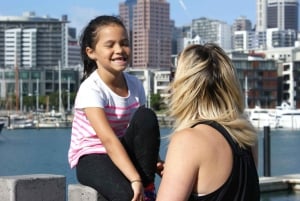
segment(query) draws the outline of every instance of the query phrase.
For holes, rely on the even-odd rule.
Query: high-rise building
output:
[[[243,16],[242,16],[238,18],[234,21],[233,26],[233,32],[236,31],[251,31],[252,29],[252,24],[250,20]]]
[[[134,6],[137,4],[137,0],[126,0],[125,2],[121,2],[119,5],[119,13],[121,17],[123,22],[125,25],[128,32],[128,33],[130,40],[130,46],[132,50],[132,36],[133,22]],[[132,59],[130,65],[131,67],[132,65]]]
[[[269,0],[256,0],[256,32],[262,32],[266,31],[267,25],[267,1]]]
[[[278,28],[281,30],[286,30],[290,29],[295,30],[296,33],[298,30],[298,0],[268,0],[267,11],[267,28]]]
[[[68,21],[67,16],[63,15],[61,19],[51,18],[49,16],[41,17],[36,16],[34,12],[28,12],[23,14],[23,16],[0,16],[0,68],[14,68],[16,65],[20,68],[54,68],[60,62],[63,67],[70,66],[70,58],[72,59],[71,63],[75,66],[75,63],[80,64],[79,45],[73,42],[70,50],[70,39],[73,35],[69,35],[69,29],[67,25]],[[75,49],[76,56],[70,56]],[[74,29],[71,33],[74,35]],[[77,49],[79,53],[76,53]]]
[[[160,69],[162,70],[171,68],[171,46],[172,30],[170,18],[170,4],[165,0],[127,0],[124,2],[120,3],[119,8],[120,17],[121,17],[129,31],[129,35],[131,40],[132,54],[132,68],[139,68]]]
[[[257,10],[256,11],[256,30],[257,32],[261,32],[266,31],[267,28],[278,28],[281,30],[294,29],[297,33],[298,29],[298,14],[299,16],[298,9],[299,5],[298,0],[257,0],[256,3]]]
[[[276,47],[288,47],[293,46],[295,41],[297,40],[298,24],[298,19],[299,13],[298,9],[299,5],[298,0],[256,0],[257,11],[256,28],[257,47],[261,48]],[[272,32],[274,34],[269,34]]]

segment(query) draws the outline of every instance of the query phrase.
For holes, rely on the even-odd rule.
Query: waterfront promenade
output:
[[[37,174],[32,175],[8,176],[0,176],[0,200],[11,201],[67,201],[107,201],[93,189],[89,187],[78,184],[71,184],[67,185],[65,176],[61,175]],[[295,174],[291,175],[285,175],[273,177],[260,177],[260,189],[262,193],[265,193],[279,191],[300,191],[300,174]]]

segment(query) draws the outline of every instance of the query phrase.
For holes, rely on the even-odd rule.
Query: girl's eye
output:
[[[103,46],[111,48],[112,46],[113,48],[113,43],[107,43]]]

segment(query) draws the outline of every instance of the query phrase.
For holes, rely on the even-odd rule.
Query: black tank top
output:
[[[225,138],[228,142],[233,152],[233,165],[231,173],[227,180],[220,188],[213,192],[204,196],[200,196],[193,194],[190,196],[189,201],[259,201],[260,197],[259,180],[255,164],[252,153],[250,148],[246,149],[241,148],[231,137],[225,128],[216,122],[212,121],[207,121],[203,122],[200,122],[191,127],[193,127],[199,124],[205,124],[210,126],[214,128],[220,132]]]

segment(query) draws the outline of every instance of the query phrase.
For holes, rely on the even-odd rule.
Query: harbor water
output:
[[[74,183],[78,183],[76,179],[75,171],[69,168],[67,158],[67,154],[69,146],[70,134],[70,128],[64,128],[60,129],[23,129],[9,130],[3,129],[0,135],[0,176],[32,174],[56,174],[66,176],[67,184]],[[271,167],[270,172],[271,176],[290,174],[300,174],[300,130],[271,130],[270,143],[271,158],[270,156]],[[300,192],[278,192],[274,193],[266,193],[262,194],[262,201],[300,201]],[[260,176],[263,176],[264,165],[263,152],[263,131],[259,132],[259,161],[258,172]],[[160,156],[164,158],[167,148],[167,138],[163,138],[161,142]],[[162,137],[168,135],[172,130],[164,128],[160,130]],[[156,186],[159,185],[160,179],[156,178]]]

